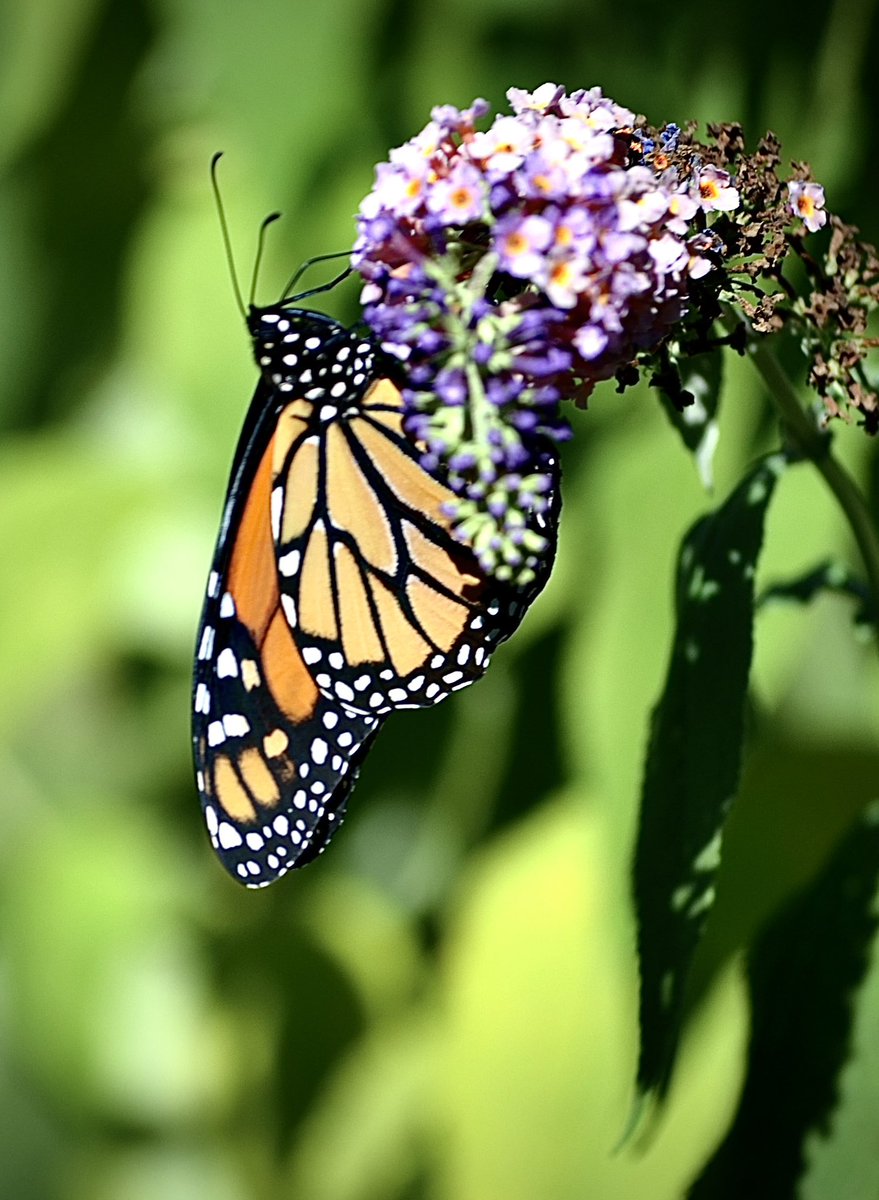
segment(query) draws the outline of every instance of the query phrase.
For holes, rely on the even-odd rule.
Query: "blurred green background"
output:
[[[681,1064],[667,1114],[648,1146],[614,1152],[632,1101],[637,994],[628,875],[648,711],[661,685],[670,633],[673,560],[682,532],[710,502],[651,394],[600,390],[567,452],[562,539],[553,581],[482,682],[433,711],[392,717],[367,762],[344,829],[320,863],[259,894],[237,888],[214,861],[202,824],[188,759],[191,650],[234,443],[256,376],[231,291],[208,180],[210,154],[223,149],[222,184],[241,274],[248,275],[259,220],[277,207],[258,297],[268,303],[305,256],[351,246],[354,214],[379,158],[426,123],[431,104],[486,96],[498,107],[507,86],[594,85],[653,120],[742,120],[752,143],[768,127],[781,136],[786,158],[809,158],[833,208],[879,241],[875,159],[877,16],[873,0],[800,3],[796,13],[752,0],[711,14],[693,0],[668,8],[515,0],[286,0],[8,0],[0,12],[0,262],[0,1081],[0,1196],[73,1200],[271,1200],[675,1200],[720,1139],[735,1107],[748,1021],[738,952],[768,913],[815,869],[879,781],[879,671],[840,599],[760,618],[750,752]],[[834,553],[858,562],[841,519],[816,476],[804,467],[788,473],[770,517],[763,575],[773,581]],[[774,436],[757,376],[739,359],[730,363],[716,473],[720,497]],[[815,1170],[810,1198],[879,1193],[875,1124],[871,1140],[852,1136]],[[839,428],[838,451],[875,499],[879,492],[876,448],[854,429]],[[847,1087],[852,1114],[876,1112],[875,1071]],[[325,299],[328,312],[353,320],[357,289],[351,282]],[[877,988],[859,1037],[879,1032]]]

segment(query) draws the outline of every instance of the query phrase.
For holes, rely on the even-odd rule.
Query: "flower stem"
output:
[[[473,310],[476,304],[483,299],[489,283],[497,267],[497,254],[485,253],[467,281],[458,281],[459,263],[453,259],[426,260],[423,266],[427,274],[438,281],[450,297],[454,297],[457,303],[451,305],[446,317],[446,329],[453,346],[464,358],[464,372],[467,380],[468,396],[467,409],[470,419],[472,440],[483,449],[488,446],[490,428],[492,423],[492,408],[487,398],[480,369],[472,355],[478,334],[472,327]]]
[[[820,431],[804,410],[793,386],[781,368],[773,352],[764,341],[759,340],[751,346],[750,357],[768,388],[781,416],[790,442],[796,451],[815,466],[835,497],[847,520],[859,548],[865,566],[874,608],[879,604],[879,535],[865,499],[852,477],[831,451],[829,438]]]
[[[473,439],[481,447],[486,446],[488,441],[487,400],[479,368],[475,362],[471,360],[466,364],[466,374],[468,386],[468,407],[471,419]]]

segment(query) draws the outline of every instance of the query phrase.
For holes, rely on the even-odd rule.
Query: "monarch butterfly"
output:
[[[486,576],[471,550],[454,539],[444,505],[454,497],[442,480],[421,468],[419,450],[404,433],[402,398],[390,364],[372,339],[317,312],[296,308],[294,298],[263,309],[251,305],[247,320],[260,377],[237,447],[197,639],[193,701],[193,744],[198,789],[211,842],[232,877],[250,887],[262,887],[318,856],[340,824],[362,761],[387,714],[395,709],[428,707],[483,675],[493,647],[512,633],[548,576],[554,556],[559,487],[553,487],[549,509],[530,518],[550,543],[533,583],[520,590]]]

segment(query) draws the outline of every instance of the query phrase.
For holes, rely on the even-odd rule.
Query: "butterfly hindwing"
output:
[[[380,374],[375,347],[357,334],[337,326],[314,369],[309,371],[303,396],[291,402],[280,416],[274,463],[274,535],[285,610],[322,694],[362,713],[382,715],[394,709],[430,706],[485,674],[493,648],[513,632],[549,573],[554,553],[555,520],[535,511],[530,520],[551,540],[538,576],[528,589],[515,589],[486,578],[471,550],[453,537],[449,509],[454,493],[420,465],[420,452],[403,433],[401,392],[390,378]],[[300,365],[288,363],[290,336],[301,342],[294,315],[273,315],[268,337],[258,324],[254,333],[258,356],[275,382],[290,384]],[[546,504],[551,513],[557,508],[557,488]]]

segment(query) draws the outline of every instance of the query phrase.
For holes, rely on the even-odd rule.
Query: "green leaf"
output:
[[[762,934],[748,958],[748,972],[753,1018],[746,1079],[737,1114],[727,1136],[689,1193],[690,1200],[733,1200],[745,1196],[768,1196],[781,1200],[798,1196],[797,1182],[806,1167],[805,1139],[810,1130],[826,1133],[839,1100],[839,1073],[849,1056],[855,996],[864,979],[877,926],[873,905],[879,872],[879,802],[875,802],[841,843],[818,878],[787,905]]]
[[[722,380],[723,359],[719,352],[711,352],[668,362],[663,369],[654,376],[651,382],[659,391],[662,406],[672,424],[680,435],[687,449],[691,451],[703,486],[709,491],[713,485],[713,460],[719,438],[717,416]]]
[[[675,633],[664,691],[653,712],[642,793],[641,814],[634,875],[641,982],[640,1009],[641,1035],[638,1087],[643,1099],[651,1093],[661,1098],[667,1090],[682,1024],[685,982],[713,900],[725,820],[738,786],[744,729],[744,709],[752,652],[753,578],[762,543],[765,512],[786,461],[778,454],[763,459],[719,509],[696,522],[684,539],[678,565]]]
[[[758,607],[777,601],[784,601],[808,604],[820,593],[827,592],[857,599],[859,605],[854,616],[854,622],[858,627],[876,623],[876,614],[868,587],[843,564],[835,561],[829,561],[819,565],[811,571],[795,579],[777,583],[765,589],[758,598]]]

